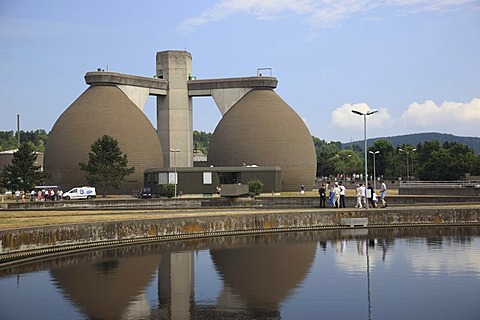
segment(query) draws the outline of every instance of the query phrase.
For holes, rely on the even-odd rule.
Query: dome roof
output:
[[[44,168],[51,176],[49,183],[58,185],[65,189],[77,186],[86,185],[85,173],[79,169],[79,162],[88,162],[88,155],[94,141],[104,135],[109,135],[117,140],[122,151],[128,158],[128,166],[135,166],[135,172],[126,178],[126,182],[119,190],[109,189],[107,193],[131,194],[133,188],[138,188],[143,186],[144,169],[163,166],[162,150],[155,130],[150,121],[120,89],[114,86],[91,86],[60,116],[49,135],[44,154]]]
[[[306,190],[311,190],[314,183],[316,171],[316,154],[312,138],[305,124],[295,111],[291,108],[272,90],[252,90],[236,103],[223,117],[214,131],[209,147],[208,158],[208,164],[216,166],[238,166],[254,164],[260,166],[280,166],[282,173],[282,191],[298,191],[301,185],[305,186]]]

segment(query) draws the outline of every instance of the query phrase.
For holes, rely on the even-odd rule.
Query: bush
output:
[[[252,179],[254,180],[249,180],[247,183],[249,187],[249,192],[252,193],[257,196],[260,195],[261,192],[264,185],[259,179]]]
[[[160,196],[164,196],[170,198],[175,196],[175,185],[173,184],[165,184],[164,186],[163,184],[161,191]]]

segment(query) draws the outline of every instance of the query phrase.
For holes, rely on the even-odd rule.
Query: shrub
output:
[[[165,196],[169,198],[171,198],[175,196],[175,185],[173,184],[165,184],[164,186],[163,184],[161,191],[160,196]]]
[[[247,183],[249,187],[249,191],[255,195],[257,196],[260,195],[261,192],[264,185],[259,179],[251,179],[253,180],[249,180]]]

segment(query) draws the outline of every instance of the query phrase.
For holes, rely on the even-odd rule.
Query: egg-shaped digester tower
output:
[[[213,133],[209,148],[207,161],[209,165],[218,166],[241,166],[245,164],[261,166],[280,166],[282,177],[282,191],[295,191],[300,190],[300,186],[304,185],[306,190],[311,190],[314,184],[316,171],[316,155],[313,140],[308,129],[303,121],[295,111],[272,90],[268,89],[262,90],[257,89],[249,92],[232,107],[223,117]]]
[[[125,183],[118,190],[111,188],[106,189],[109,194],[132,194],[132,190],[143,186],[144,169],[163,166],[162,151],[155,129],[143,112],[116,86],[100,85],[91,86],[59,117],[51,131],[46,145],[44,159],[44,168],[50,174],[49,183],[58,185],[65,189],[73,187],[87,185],[86,173],[80,170],[79,162],[88,162],[91,146],[96,140],[104,135],[109,135],[117,140],[123,153],[127,155],[128,166],[134,166],[135,172],[127,177]]]

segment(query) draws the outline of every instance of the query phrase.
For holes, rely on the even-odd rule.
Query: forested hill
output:
[[[383,139],[387,140],[395,147],[397,147],[405,144],[415,146],[420,143],[424,143],[425,141],[429,141],[438,140],[442,144],[447,141],[452,142],[456,142],[461,144],[466,145],[472,148],[476,154],[480,154],[480,138],[476,137],[469,137],[457,136],[450,134],[437,133],[433,132],[427,133],[420,133],[403,135],[388,137],[380,137],[368,139],[367,143],[370,147],[376,140]],[[363,146],[364,140],[345,143],[341,143],[344,148],[348,147],[352,145],[358,145],[363,151]]]

